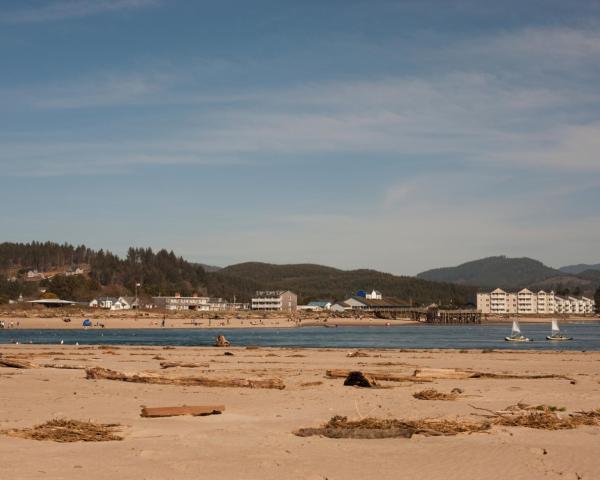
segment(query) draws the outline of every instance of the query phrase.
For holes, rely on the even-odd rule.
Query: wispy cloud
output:
[[[52,1],[38,7],[23,9],[18,9],[0,14],[0,20],[9,23],[33,23],[55,21],[92,16],[94,15],[155,6],[159,4],[162,0],[62,0],[60,1]]]

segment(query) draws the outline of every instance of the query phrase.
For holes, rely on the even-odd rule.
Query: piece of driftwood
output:
[[[404,382],[410,382],[421,383],[430,382],[432,379],[419,378],[412,376],[406,376],[390,374],[382,372],[362,372],[377,381]],[[332,369],[326,371],[326,378],[347,378],[351,371],[349,370]]]
[[[370,388],[378,386],[376,380],[368,374],[358,371],[350,371],[344,382],[344,386],[356,386],[366,388]]]
[[[86,365],[79,365],[63,364],[59,364],[53,363],[51,364],[43,364],[42,366],[45,368],[66,369],[75,369],[84,370],[90,367]]]
[[[225,405],[209,405],[205,406],[187,406],[165,407],[142,407],[141,416],[151,418],[166,417],[186,415],[197,416],[204,416],[216,414],[221,414],[225,409]]]
[[[569,377],[563,375],[549,374],[536,374],[532,375],[524,374],[500,374],[488,372],[484,372],[446,368],[421,368],[415,370],[413,375],[417,378],[428,379],[454,379],[481,378],[510,379],[554,379],[552,378],[571,380]]]
[[[29,369],[40,368],[40,366],[36,364],[26,361],[7,358],[0,358],[0,366],[9,367],[7,368]]]
[[[222,387],[256,388],[273,389],[283,389],[286,387],[280,378],[261,379],[212,378],[202,377],[168,377],[155,374],[145,373],[132,373],[120,372],[98,367],[95,367],[86,369],[86,379],[101,379],[114,380],[137,383],[191,386]]]
[[[456,369],[444,368],[421,368],[415,370],[413,376],[417,378],[444,379],[463,379],[472,378],[476,372],[460,370]]]
[[[160,362],[160,365],[162,369],[173,368],[177,367],[190,368],[207,368],[210,366],[207,364],[196,363],[178,362]]]

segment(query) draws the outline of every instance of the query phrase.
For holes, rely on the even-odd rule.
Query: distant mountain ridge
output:
[[[560,271],[566,273],[571,274],[578,275],[586,271],[591,270],[600,271],[600,263],[596,264],[579,264],[566,266],[559,268]]]
[[[495,256],[464,263],[455,267],[433,269],[418,274],[417,278],[433,281],[455,283],[461,285],[476,286],[485,289],[490,289],[498,287],[511,290],[528,287],[534,289],[561,290],[565,289],[576,290],[591,293],[600,285],[600,271],[591,269],[584,270],[577,274],[572,274],[546,266],[541,262],[527,257],[519,258],[509,258],[505,256]]]
[[[417,278],[433,281],[446,282],[484,287],[514,287],[525,286],[564,274],[560,271],[546,266],[541,262],[527,257],[519,258],[509,258],[505,256],[496,256],[468,262],[455,267],[433,269],[418,274]]]

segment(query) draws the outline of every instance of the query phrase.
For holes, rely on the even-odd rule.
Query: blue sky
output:
[[[491,255],[531,256],[553,266],[600,260],[600,3],[595,1],[352,1],[302,1],[66,0],[0,1],[0,225],[2,241],[51,240],[85,244],[122,253],[131,245],[171,249],[192,260],[222,265],[243,261],[312,262],[347,268],[366,267],[407,274]]]

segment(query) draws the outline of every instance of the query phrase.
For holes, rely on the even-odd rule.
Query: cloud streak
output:
[[[155,6],[159,4],[162,0],[63,0],[61,1],[52,1],[40,7],[31,8],[11,11],[0,15],[0,20],[7,23],[40,23],[87,17],[101,14],[145,8]]]

